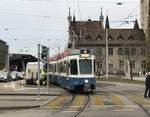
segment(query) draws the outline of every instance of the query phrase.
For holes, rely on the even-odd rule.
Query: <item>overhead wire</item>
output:
[[[82,20],[81,17],[81,13],[79,0],[77,0],[78,9],[79,13],[80,21]]]
[[[137,19],[138,14],[137,16],[137,14],[133,15],[132,14],[138,9],[140,5],[139,4],[129,13],[128,13],[127,17],[126,17],[121,20],[128,20],[130,18],[137,17],[134,19]],[[114,27],[115,28],[117,28],[124,25],[131,23],[132,23],[136,20],[133,21],[127,21],[123,22],[120,24]]]
[[[115,3],[119,3],[111,0],[108,1],[104,0],[80,0],[80,3],[95,3],[99,2],[108,4],[111,3],[109,4]],[[52,2],[59,3],[63,3],[67,0],[54,0],[56,1],[48,0],[22,0],[20,1],[25,1],[38,2],[49,2],[54,3]],[[128,1],[130,0],[126,1],[126,3],[133,3],[138,2],[136,0],[132,1]],[[76,0],[69,0],[71,1],[68,0],[66,1],[73,2],[74,2],[75,4]],[[125,3],[124,1],[123,3]]]

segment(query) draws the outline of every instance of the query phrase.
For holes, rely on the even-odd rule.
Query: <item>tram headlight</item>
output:
[[[90,81],[86,80],[85,79],[85,83],[88,83]]]

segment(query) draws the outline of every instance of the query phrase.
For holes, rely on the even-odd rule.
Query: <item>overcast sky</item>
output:
[[[61,51],[66,46],[68,39],[68,24],[67,19],[69,8],[71,8],[71,15],[75,14],[77,20],[88,20],[89,16],[93,20],[99,20],[101,6],[103,9],[103,14],[105,17],[107,13],[110,21],[111,28],[129,28],[133,27],[133,22],[135,19],[139,19],[139,0],[1,0],[0,5],[0,38],[5,41],[6,41],[10,48],[10,53],[30,53],[37,56],[37,44],[40,43],[50,47],[50,53],[51,55],[57,52],[59,46],[61,46]],[[117,3],[123,3],[122,5],[118,5]],[[129,20],[131,22],[125,22]]]

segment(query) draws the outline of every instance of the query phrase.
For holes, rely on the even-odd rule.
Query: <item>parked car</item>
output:
[[[10,74],[11,77],[13,81],[15,81],[19,79],[18,72],[16,71],[12,71]]]
[[[18,80],[22,80],[24,76],[24,72],[17,72],[19,71],[16,72],[18,76]]]
[[[1,70],[0,73],[0,81],[5,82],[11,81],[12,79],[9,71],[3,70]]]

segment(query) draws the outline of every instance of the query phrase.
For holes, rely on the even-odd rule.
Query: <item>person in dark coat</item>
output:
[[[150,72],[148,72],[146,76],[145,83],[145,91],[144,96],[145,98],[150,97]]]

